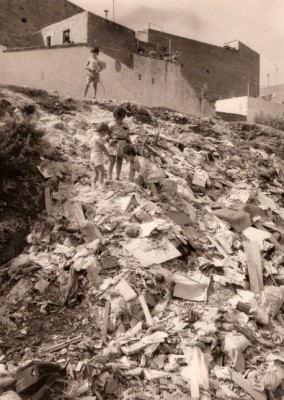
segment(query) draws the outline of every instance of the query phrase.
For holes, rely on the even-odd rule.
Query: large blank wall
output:
[[[206,100],[200,100],[191,86],[185,81],[180,72],[180,67],[174,64],[139,56],[134,56],[134,67],[130,68],[101,53],[100,58],[107,63],[107,67],[101,74],[102,84],[98,84],[98,98],[133,101],[148,106],[164,106],[182,112],[199,115],[214,115],[214,109],[210,107]],[[57,91],[68,96],[82,97],[86,80],[86,73],[84,67],[87,59],[90,55],[90,49],[84,46],[69,47],[25,51],[0,53],[0,82],[4,84],[11,84],[43,89],[50,91]],[[90,98],[92,94],[91,88],[89,94]]]

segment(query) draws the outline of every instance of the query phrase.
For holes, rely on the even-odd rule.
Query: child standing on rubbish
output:
[[[91,148],[90,165],[93,171],[93,175],[91,179],[91,185],[93,189],[96,187],[97,182],[99,182],[99,186],[102,190],[104,187],[104,174],[105,176],[103,161],[103,154],[106,154],[109,159],[110,159],[109,153],[105,145],[104,137],[110,134],[110,129],[106,123],[101,123],[97,125],[96,130],[91,140]]]
[[[97,47],[91,50],[92,55],[87,61],[85,68],[87,71],[87,80],[84,93],[84,97],[88,96],[87,95],[88,90],[91,84],[93,85],[94,95],[93,93],[93,98],[96,99],[97,87],[97,86],[100,81],[100,72],[103,68],[104,63],[101,62],[98,58],[99,53],[99,49]]]
[[[158,194],[158,190],[162,181],[167,177],[164,172],[150,161],[144,157],[138,156],[136,151],[134,147],[130,145],[123,148],[123,156],[126,161],[130,163],[129,179],[130,183],[134,181],[135,173],[139,172],[137,183],[141,185],[145,184],[150,190],[153,197],[156,198]]]
[[[126,116],[126,110],[122,107],[117,107],[113,114],[115,122],[110,126],[111,134],[111,138],[109,142],[108,149],[110,155],[109,174],[109,179],[112,180],[113,169],[116,162],[116,180],[120,180],[120,176],[123,160],[123,149],[130,141],[130,132],[128,124],[123,120]]]

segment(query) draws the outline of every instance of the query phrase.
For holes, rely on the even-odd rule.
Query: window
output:
[[[20,20],[24,23],[27,23],[27,18],[23,17],[25,18],[23,18]]]
[[[46,46],[51,46],[51,36],[47,36],[46,39]]]
[[[155,82],[155,78],[152,78],[152,84],[156,83]]]
[[[142,75],[140,74],[138,74],[138,79],[141,80],[142,80]]]
[[[70,29],[63,31],[63,44],[67,43],[71,43],[70,38]]]

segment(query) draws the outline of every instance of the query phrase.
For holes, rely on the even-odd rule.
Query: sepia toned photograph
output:
[[[284,12],[284,0],[0,0],[0,400],[284,400]]]

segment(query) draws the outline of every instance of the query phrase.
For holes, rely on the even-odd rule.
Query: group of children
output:
[[[138,155],[135,149],[130,143],[130,130],[128,125],[124,120],[126,116],[126,110],[122,107],[117,107],[113,114],[114,118],[114,122],[109,125],[103,122],[98,124],[95,130],[92,130],[90,165],[93,171],[91,182],[92,189],[96,189],[97,184],[100,189],[104,188],[105,171],[104,170],[104,154],[109,158],[108,179],[112,181],[114,165],[116,164],[116,180],[120,180],[120,176],[123,160],[124,159],[130,164],[129,179],[133,183],[137,171],[139,175],[137,183],[145,185],[151,190],[152,196],[157,197],[157,186],[160,181],[165,178],[164,173],[157,167],[147,159]]]
[[[133,183],[136,172],[139,173],[137,184],[145,185],[150,189],[153,196],[157,197],[157,188],[161,180],[165,178],[164,173],[147,159],[138,155],[135,149],[131,144],[129,126],[124,120],[126,116],[126,110],[122,107],[117,107],[113,114],[114,118],[114,122],[109,125],[103,122],[98,124],[94,130],[91,130],[92,135],[90,165],[93,171],[91,181],[91,185],[94,190],[97,186],[102,190],[104,187],[105,172],[104,169],[104,153],[109,160],[108,173],[109,180],[113,180],[113,169],[116,164],[116,180],[120,180],[120,176],[124,158],[130,164],[129,179]],[[94,95],[96,99],[97,85],[100,81],[100,72],[106,67],[105,63],[98,59],[99,51],[97,47],[91,50],[91,57],[88,59],[85,67],[87,71],[87,80],[84,95],[86,97],[91,84],[93,85]]]

